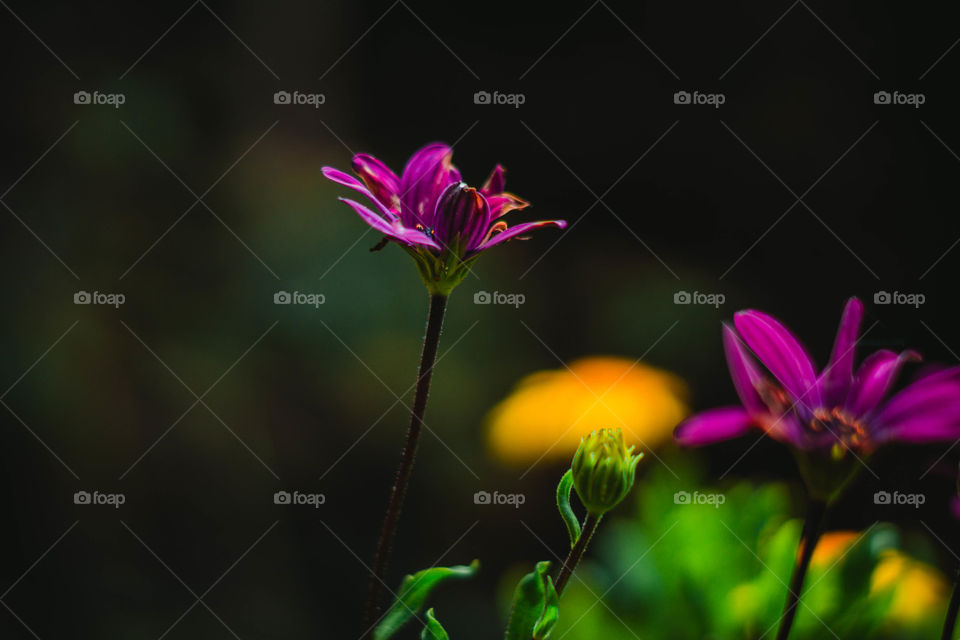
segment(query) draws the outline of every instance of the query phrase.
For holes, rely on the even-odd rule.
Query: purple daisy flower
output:
[[[830,453],[836,459],[848,451],[864,456],[889,441],[925,442],[960,438],[960,367],[951,367],[921,378],[894,395],[889,395],[903,363],[921,359],[915,351],[894,352],[884,349],[871,354],[854,373],[855,348],[864,309],[861,300],[852,297],[846,304],[828,365],[818,375],[811,358],[795,336],[776,319],[753,309],[734,314],[734,328],[724,325],[723,340],[730,373],[742,406],[713,409],[694,416],[677,427],[674,438],[682,445],[699,446],[736,437],[756,428],[804,453]],[[750,351],[764,364],[762,369],[751,355]]]
[[[498,164],[481,189],[475,189],[461,181],[461,173],[451,164],[452,150],[448,145],[434,142],[413,154],[399,177],[381,161],[367,154],[356,154],[351,165],[360,179],[331,167],[322,167],[324,177],[355,190],[368,198],[376,210],[350,199],[340,198],[355,210],[364,221],[390,241],[396,242],[415,257],[428,284],[446,281],[454,286],[466,274],[466,264],[485,250],[539,228],[552,225],[562,229],[568,224],[562,220],[527,222],[510,227],[501,218],[510,211],[525,208],[530,203],[505,191],[505,170]]]

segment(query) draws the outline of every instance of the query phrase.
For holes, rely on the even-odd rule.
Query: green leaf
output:
[[[557,506],[566,526],[570,538],[571,548],[573,548],[579,538],[581,529],[580,524],[570,505],[570,497],[573,486],[573,475],[572,470],[568,469],[561,479],[557,489]]]
[[[533,634],[534,640],[546,640],[549,636],[554,626],[559,618],[559,595],[556,591],[551,577],[547,576],[546,595],[542,612],[534,627]]]
[[[396,599],[374,632],[374,640],[386,640],[422,611],[431,592],[439,583],[452,578],[468,578],[473,576],[479,568],[479,561],[475,559],[469,566],[435,567],[423,570],[414,574],[405,576],[397,593]]]
[[[421,635],[421,640],[449,640],[449,637],[445,630],[442,626],[436,619],[433,612],[433,608],[426,611],[426,623]]]
[[[537,563],[535,570],[522,578],[516,587],[511,615],[506,634],[506,640],[544,640],[548,638],[559,616],[559,597],[554,587],[552,579],[547,575],[551,564],[545,561]]]

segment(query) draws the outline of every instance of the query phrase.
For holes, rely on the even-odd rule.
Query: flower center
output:
[[[864,425],[846,410],[835,406],[833,409],[819,408],[814,411],[814,415],[809,424],[809,429],[815,433],[828,432],[841,444],[851,449],[863,449],[868,443],[868,433]]]
[[[829,437],[833,442],[833,453],[841,458],[847,449],[862,451],[870,449],[869,434],[864,424],[857,417],[841,407],[826,408],[821,407],[814,410],[812,418],[805,420],[801,416],[808,412],[798,412],[796,403],[780,386],[768,380],[762,380],[755,383],[755,388],[772,416],[778,420],[785,415],[792,412],[815,438]]]

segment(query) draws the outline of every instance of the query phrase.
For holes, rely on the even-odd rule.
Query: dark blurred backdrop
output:
[[[674,371],[689,382],[695,409],[734,402],[719,339],[720,324],[739,308],[758,306],[786,320],[824,362],[844,299],[857,294],[869,302],[867,347],[912,345],[934,361],[955,363],[960,343],[956,286],[960,131],[956,120],[957,22],[948,7],[819,2],[629,2],[541,3],[341,2],[32,3],[4,0],[0,20],[4,64],[2,260],[2,530],[0,637],[257,638],[355,637],[370,559],[402,437],[426,308],[426,295],[409,259],[394,247],[370,254],[378,239],[337,197],[344,191],[320,178],[321,165],[348,167],[352,152],[369,151],[398,169],[413,150],[434,139],[456,144],[455,164],[476,185],[498,161],[509,169],[509,188],[533,202],[528,218],[568,218],[567,232],[548,231],[490,254],[452,297],[427,422],[440,438],[425,434],[388,582],[429,564],[485,561],[482,575],[439,596],[457,638],[492,637],[502,626],[492,595],[504,568],[563,552],[565,539],[549,500],[562,467],[544,463],[525,476],[488,455],[483,416],[525,374],[591,353],[624,355]],[[859,528],[876,519],[867,499],[877,488],[911,486],[931,496],[920,517],[947,538],[949,525],[939,515],[955,481],[953,455],[920,481],[942,449],[918,448],[872,464],[882,478],[863,477],[833,525]],[[781,447],[764,441],[741,461],[743,442],[717,447],[701,459],[718,477],[793,477],[793,463]],[[473,505],[479,488],[527,494],[522,512]],[[480,290],[524,293],[520,309],[472,304]],[[325,494],[320,509],[273,504],[280,490]],[[76,491],[124,494],[121,508],[73,504]],[[722,307],[674,305],[677,291],[725,294]],[[273,304],[280,290],[325,294],[321,307]],[[880,291],[925,294],[921,307],[872,304]],[[121,307],[73,304],[79,291],[124,294]],[[924,95],[922,107],[874,103],[877,91]],[[474,103],[477,91],[524,95],[522,106]],[[677,91],[724,95],[722,106],[674,103]],[[323,105],[274,103],[277,91],[323,94]],[[84,104],[78,92],[124,104]]]

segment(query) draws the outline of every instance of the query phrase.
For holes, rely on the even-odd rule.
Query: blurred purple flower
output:
[[[723,340],[730,373],[742,406],[713,409],[694,416],[677,427],[674,438],[682,445],[699,446],[735,437],[757,428],[803,452],[828,453],[839,459],[847,450],[866,455],[888,441],[924,442],[960,438],[960,367],[945,369],[921,378],[888,398],[889,393],[904,362],[920,360],[917,352],[880,350],[867,357],[854,374],[855,348],[864,309],[861,301],[853,297],[846,304],[828,365],[818,376],[813,361],[794,335],[774,318],[753,309],[734,314],[734,328],[724,325]],[[761,369],[750,354],[751,350],[767,370]]]
[[[564,229],[566,222],[561,220],[529,222],[510,227],[500,218],[510,211],[527,207],[529,203],[516,196],[504,191],[504,169],[498,164],[482,188],[476,190],[462,182],[460,173],[451,163],[452,149],[443,143],[433,143],[413,153],[400,178],[381,161],[367,154],[356,154],[351,165],[361,180],[334,168],[322,167],[324,177],[364,194],[375,205],[376,211],[351,199],[340,198],[357,212],[364,221],[387,238],[405,247],[416,249],[425,248],[438,255],[451,251],[462,260],[467,260],[485,250],[540,227],[551,225]]]

